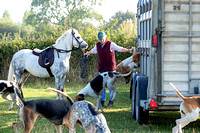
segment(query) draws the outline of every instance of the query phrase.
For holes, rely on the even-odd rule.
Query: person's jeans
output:
[[[101,101],[104,101],[105,103],[106,99],[106,87],[104,91],[105,92],[103,92]],[[109,101],[111,101],[111,96],[112,90],[109,89]],[[100,71],[99,74],[101,74]],[[103,73],[103,72],[102,71],[102,73]]]
[[[105,103],[106,99],[106,87],[104,91],[105,92],[103,92],[101,101],[104,101]],[[111,96],[112,90],[109,89],[109,101],[111,101]]]

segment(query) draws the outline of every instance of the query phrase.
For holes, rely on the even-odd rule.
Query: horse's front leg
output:
[[[59,76],[55,77],[55,81],[56,89],[61,91],[64,92],[64,83],[66,76],[67,75],[61,75],[63,76]],[[57,98],[55,99],[59,99],[62,100],[63,98],[63,96],[61,94],[57,93]]]
[[[64,91],[64,84],[66,77],[66,75],[64,75],[61,77],[60,84],[60,89],[63,93]],[[60,99],[63,99],[63,97],[60,93]]]
[[[60,79],[62,78],[58,77],[55,77],[55,85],[57,90],[60,90]],[[60,99],[60,95],[61,94],[57,93],[56,99]]]

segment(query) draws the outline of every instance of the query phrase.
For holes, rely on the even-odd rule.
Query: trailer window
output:
[[[140,39],[141,41],[143,36],[142,33],[142,21],[140,24]]]
[[[140,34],[141,40],[142,40],[146,39],[144,37],[144,29],[145,31],[144,26],[144,22],[141,22],[140,25]]]
[[[152,1],[150,1],[149,9],[150,8],[149,10],[152,10]]]
[[[149,21],[145,21],[145,27],[144,28],[146,29],[145,34],[145,40],[147,40],[148,31],[147,22]]]
[[[151,38],[150,39],[151,36],[151,29],[150,27],[149,30],[149,41]],[[149,21],[149,26],[151,27],[151,18]]]

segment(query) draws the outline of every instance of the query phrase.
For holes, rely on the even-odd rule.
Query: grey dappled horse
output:
[[[55,83],[57,91],[58,90],[64,91],[64,82],[66,77],[66,73],[69,72],[69,60],[71,55],[71,51],[73,47],[77,47],[83,50],[87,49],[88,45],[81,37],[77,30],[73,29],[70,29],[57,39],[55,44],[53,45],[54,49],[54,62],[50,69],[55,78]],[[31,74],[37,77],[50,77],[50,76],[46,69],[42,67],[38,64],[38,56],[34,55],[30,49],[23,49],[15,53],[11,61],[8,76],[8,81],[12,81],[14,76],[17,85],[23,96],[22,89],[23,85],[29,76]],[[61,95],[57,93],[57,99],[62,99],[62,95]],[[58,53],[57,52],[57,51],[62,51]]]

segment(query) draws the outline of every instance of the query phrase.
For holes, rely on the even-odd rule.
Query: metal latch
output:
[[[181,5],[174,5],[173,8],[174,11],[180,11],[181,9]]]

